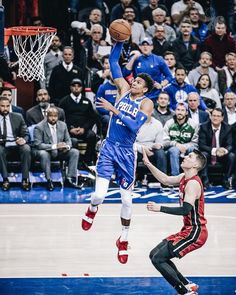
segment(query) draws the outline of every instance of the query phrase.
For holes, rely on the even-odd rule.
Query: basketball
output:
[[[117,19],[110,24],[109,28],[109,32],[112,38],[116,41],[124,41],[128,39],[130,39],[129,38],[131,34],[131,27],[129,23],[125,20],[121,19]]]

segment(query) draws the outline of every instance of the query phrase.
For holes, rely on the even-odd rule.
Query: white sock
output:
[[[91,212],[97,212],[98,208],[98,207],[96,204],[95,206],[90,204],[89,208]]]
[[[120,241],[127,241],[128,239],[129,228],[131,227],[128,226],[122,226],[122,231],[120,239]]]

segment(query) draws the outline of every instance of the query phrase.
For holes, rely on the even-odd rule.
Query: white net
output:
[[[24,81],[43,80],[45,79],[44,66],[44,59],[53,38],[56,33],[56,30],[51,30],[45,31],[39,31],[35,34],[29,35],[20,35],[13,33],[12,35],[14,47],[15,52],[19,60],[19,68],[17,76],[23,78]]]

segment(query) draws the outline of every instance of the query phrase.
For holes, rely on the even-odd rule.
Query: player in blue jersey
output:
[[[146,93],[152,90],[153,86],[153,81],[149,75],[143,73],[138,75],[130,86],[123,77],[118,62],[122,50],[123,42],[117,42],[113,48],[109,59],[112,76],[115,84],[118,90],[116,101],[114,106],[109,102],[103,98],[98,99],[97,106],[106,109],[112,114],[110,120],[106,138],[103,143],[100,152],[96,168],[97,175],[96,180],[95,191],[91,198],[91,203],[85,215],[82,220],[82,227],[85,231],[90,229],[98,209],[98,205],[102,203],[107,193],[111,177],[115,173],[117,182],[120,186],[120,191],[122,203],[121,211],[120,215],[121,219],[122,229],[121,235],[116,243],[118,250],[118,259],[120,263],[126,263],[128,259],[128,234],[132,211],[132,188],[135,178],[136,153],[134,149],[134,143],[139,130],[153,110],[153,102],[149,99],[145,97]]]

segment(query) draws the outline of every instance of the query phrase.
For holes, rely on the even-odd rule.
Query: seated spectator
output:
[[[10,183],[8,179],[7,163],[10,158],[15,155],[20,155],[21,166],[22,176],[22,182],[21,186],[24,191],[28,191],[31,189],[31,185],[29,181],[29,171],[31,163],[31,151],[30,147],[27,143],[28,140],[27,127],[23,118],[21,114],[10,112],[10,103],[7,97],[0,96],[0,127],[1,131],[0,146],[0,170],[3,180],[2,187],[1,187],[3,191],[8,191],[10,188]]]
[[[232,84],[233,78],[234,73],[236,73],[236,53],[232,52],[225,54],[225,66],[219,71],[218,72],[218,80],[220,93],[224,96],[224,95],[226,91],[230,86]]]
[[[125,78],[133,72],[134,79],[139,73],[148,73],[155,82],[154,85],[154,89],[146,95],[151,99],[156,99],[162,88],[166,86],[172,79],[172,76],[163,58],[152,53],[153,47],[152,38],[145,38],[140,45],[140,49],[142,53],[141,55],[140,52],[136,52],[131,59],[123,69],[123,74]]]
[[[98,89],[100,85],[107,82],[110,78],[110,72],[109,57],[110,56],[106,55],[101,58],[102,69],[94,73],[93,74],[91,80],[91,90],[96,94]]]
[[[200,56],[201,50],[201,44],[199,40],[193,36],[191,35],[192,31],[192,26],[191,22],[187,19],[186,19],[181,22],[180,27],[180,34],[173,43],[172,45],[173,51],[175,54],[178,62],[179,62],[185,67],[188,72],[194,68],[196,66]]]
[[[87,66],[93,71],[101,70],[102,68],[101,60],[102,56],[98,53],[100,45],[101,46],[106,46],[108,45],[106,41],[102,39],[102,35],[103,29],[101,25],[97,24],[96,24],[91,27],[91,37],[84,43],[84,47],[88,49],[87,60]]]
[[[163,143],[164,147],[167,151],[168,156],[170,160],[171,175],[175,176],[180,174],[180,157],[184,157],[184,156],[192,151],[198,146],[198,131],[199,129],[197,124],[190,118],[188,118],[188,107],[186,103],[177,103],[175,114],[173,118],[167,121],[164,127],[164,136]]]
[[[79,140],[81,140],[87,143],[86,151],[84,156],[84,160],[88,166],[94,164],[95,159],[96,135],[92,128],[97,123],[98,117],[93,108],[91,101],[83,95],[83,84],[81,80],[77,79],[72,79],[70,88],[72,92],[62,99],[59,105],[65,112],[67,126],[72,140],[72,146],[77,148]]]
[[[176,109],[176,104],[179,102],[186,102],[187,100],[188,93],[193,92],[197,92],[196,88],[190,84],[186,83],[185,80],[187,75],[186,74],[186,69],[180,66],[175,69],[175,77],[168,86],[164,88],[164,92],[165,91],[169,94],[170,100],[170,107],[171,111]],[[200,108],[204,110],[206,109],[206,106],[202,99],[200,101]]]
[[[132,39],[132,34],[129,39],[124,42],[121,54],[119,61],[119,66],[120,64],[121,68],[125,67],[131,58],[134,53],[138,51],[140,52],[139,46],[135,43],[134,43]]]
[[[223,165],[224,173],[224,177],[223,186],[229,190],[231,183],[230,179],[233,175],[235,170],[235,155],[232,151],[232,136],[231,127],[227,124],[223,122],[224,118],[224,114],[222,109],[218,108],[212,110],[210,121],[205,123],[200,126],[199,137],[199,148],[207,158],[207,163],[206,167],[202,171],[202,178],[204,187],[209,188],[208,167],[209,164],[214,165],[218,162]]]
[[[233,125],[236,121],[236,94],[233,92],[226,92],[224,96],[224,104],[223,108],[224,114],[224,122],[225,122],[230,125]]]
[[[0,56],[0,78],[4,79],[2,80],[8,82],[12,84],[15,79],[16,81],[16,73],[13,69],[9,68],[7,61],[5,60],[3,56]]]
[[[151,116],[150,115],[144,124],[143,124],[138,133],[136,140],[136,145],[138,153],[138,161],[142,161],[143,156],[142,155],[142,148],[144,148],[148,157],[153,161],[155,166],[162,171],[162,172],[167,173],[167,162],[165,153],[163,149],[163,127],[160,121],[157,120]]]
[[[57,106],[61,99],[62,98],[70,93],[70,84],[72,79],[77,78],[83,80],[84,75],[81,69],[75,65],[73,64],[74,52],[73,48],[69,46],[65,46],[63,50],[63,62],[57,66],[53,68],[50,78],[49,83],[49,92],[51,99],[52,102]]]
[[[233,151],[236,156],[236,121],[232,126],[232,130],[233,146]],[[235,190],[236,188],[236,170],[235,172],[232,179],[232,185]],[[236,168],[236,161],[234,165]]]
[[[214,31],[214,32],[207,37],[204,42],[203,46],[203,50],[211,53],[213,58],[212,63],[213,67],[217,70],[219,70],[223,68],[225,60],[225,55],[230,52],[236,52],[236,43],[234,39],[228,34],[226,30],[226,26],[225,22],[221,19],[218,19],[215,24]]]
[[[168,13],[168,9],[164,5],[157,3],[160,1],[158,0],[149,0],[149,4],[142,10],[142,15],[141,13],[142,18],[142,22],[144,26],[145,30],[146,29],[152,25],[154,24],[153,15],[152,13],[154,9],[160,8],[166,12],[167,13]]]
[[[145,34],[143,26],[141,23],[134,21],[135,17],[135,10],[133,6],[126,6],[124,9],[124,11],[123,18],[128,21],[131,27],[132,42],[136,43],[138,46],[145,37]]]
[[[207,52],[202,52],[200,56],[199,63],[200,65],[189,72],[188,77],[190,84],[193,84],[191,85],[196,86],[200,76],[203,74],[208,74],[210,78],[212,87],[218,91],[219,91],[218,80],[218,75],[216,71],[211,67],[212,63],[212,57],[211,53]]]
[[[236,71],[233,75],[232,80],[232,82],[229,88],[226,89],[226,92],[232,92],[236,94]]]
[[[115,103],[116,98],[118,91],[116,85],[114,84],[112,78],[111,80],[111,76],[105,83],[100,85],[98,90],[96,94],[96,103],[98,100],[98,98],[103,98],[110,102],[113,106]],[[100,116],[100,118],[102,126],[102,130],[103,138],[105,138],[107,133],[108,126],[110,118],[110,112],[103,108],[99,108],[101,107],[97,108],[98,113]]]
[[[152,53],[157,54],[155,55],[163,56],[166,51],[171,51],[172,49],[171,43],[166,40],[164,27],[161,25],[159,25],[155,27],[155,34],[153,40],[153,48]]]
[[[200,102],[200,98],[198,93],[194,92],[190,92],[188,95],[187,101],[188,103],[188,114],[189,118],[192,118],[194,122],[200,125],[204,123],[209,120],[209,116],[208,112],[200,110],[199,108]]]
[[[146,36],[149,37],[153,38],[155,35],[156,30],[156,26],[163,26],[163,27],[165,31],[165,36],[166,40],[172,44],[172,43],[176,38],[176,34],[173,28],[165,23],[166,14],[165,10],[160,9],[162,8],[158,8],[152,11],[153,16],[154,24],[147,28],[146,32]]]
[[[12,113],[10,112],[20,113],[25,119],[25,113],[24,109],[18,106],[12,105],[12,98],[13,100],[12,93],[12,89],[10,88],[2,88],[1,93],[0,95],[4,97],[7,97],[10,103],[10,108],[9,112]]]
[[[157,98],[157,100],[155,104],[154,103],[154,108],[152,116],[156,119],[161,122],[163,127],[164,127],[165,123],[174,116],[174,112],[169,109],[169,105],[170,101],[168,93],[164,91],[162,91]]]
[[[119,3],[114,6],[111,11],[110,18],[110,23],[115,20],[117,19],[121,19],[123,16],[125,8],[131,5],[132,5],[135,11],[136,18],[134,19],[139,22],[140,20],[140,13],[138,7],[134,5],[133,0],[120,0]]]
[[[57,36],[54,36],[51,42],[50,49],[48,53],[46,55],[44,61],[45,80],[40,80],[40,87],[46,89],[48,89],[49,85],[49,81],[53,68],[58,65],[63,61],[62,55],[62,51],[60,50],[61,44],[61,42],[59,36],[55,35]]]
[[[54,186],[51,177],[51,160],[63,160],[67,161],[68,167],[67,177],[64,182],[65,187],[77,188],[77,169],[79,157],[79,150],[72,148],[72,144],[66,124],[63,122],[58,120],[58,109],[55,107],[49,107],[47,114],[47,119],[41,122],[35,126],[34,131],[34,137],[35,157],[40,160],[41,166],[47,180],[47,189],[50,191],[54,190]]]
[[[189,9],[189,13],[188,15],[192,25],[192,36],[196,37],[197,38],[203,43],[209,33],[209,31],[208,27],[206,23],[200,20],[200,16],[199,11],[196,7],[192,7]]]
[[[178,26],[179,24],[183,19],[185,17],[189,15],[189,10],[194,7],[199,11],[200,19],[201,21],[205,21],[205,15],[204,11],[202,7],[198,2],[191,0],[181,0],[174,3],[173,4],[171,8],[171,16],[175,25]]]
[[[215,108],[222,108],[221,103],[218,91],[216,89],[212,88],[211,80],[208,74],[204,74],[199,77],[196,87],[201,98],[202,98],[206,105],[208,110],[210,111]]]
[[[48,109],[51,107],[50,102],[50,97],[47,90],[45,89],[40,89],[37,91],[36,98],[36,102],[39,103],[26,111],[26,120],[27,126],[31,126],[37,124],[46,118]],[[59,120],[64,121],[65,121],[65,115],[64,110],[58,107],[57,106],[58,112],[58,116]]]

